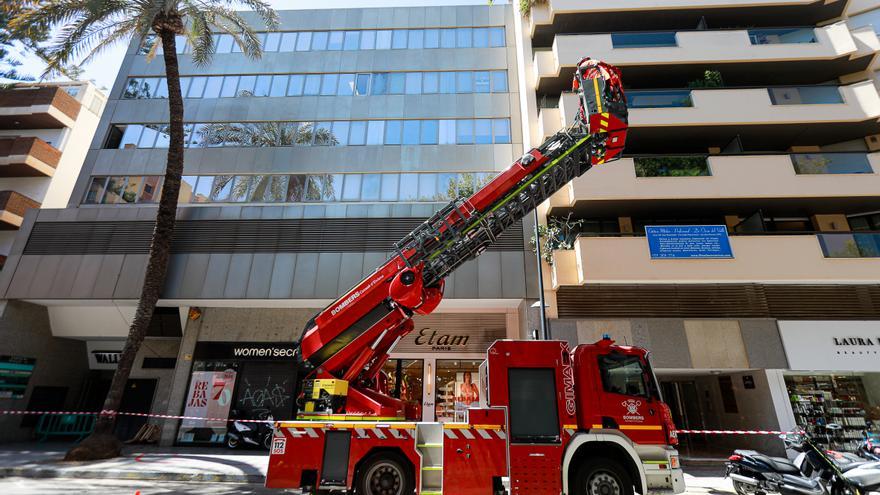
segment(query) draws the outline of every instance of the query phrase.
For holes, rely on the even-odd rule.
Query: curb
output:
[[[0,472],[0,477],[47,478],[108,479],[160,481],[204,482],[253,483],[265,484],[265,476],[256,474],[221,474],[183,473],[148,471],[96,470],[84,470],[29,467],[1,467]]]

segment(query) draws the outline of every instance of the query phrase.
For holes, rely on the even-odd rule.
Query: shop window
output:
[[[481,396],[480,383],[480,361],[470,360],[436,360],[436,380],[435,421],[444,422],[459,422],[466,421],[466,410],[471,407],[478,407],[486,398]]]
[[[554,370],[549,368],[514,368],[508,370],[508,378],[510,425],[510,439],[512,443],[554,443],[559,441],[559,425],[558,408]]]
[[[403,401],[408,407],[418,411],[418,418],[422,407],[423,393],[424,361],[420,359],[390,359],[383,365],[382,372],[378,379],[379,390]]]
[[[863,432],[876,433],[880,432],[880,408],[872,397],[876,396],[877,374],[873,373],[860,374],[796,375],[785,375],[785,380],[796,424],[811,433],[817,441],[826,447],[835,450],[854,451],[862,437]],[[829,423],[836,423],[843,427],[839,430],[830,430],[823,427]]]

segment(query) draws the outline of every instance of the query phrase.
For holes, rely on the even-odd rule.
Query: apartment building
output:
[[[512,7],[484,6],[281,11],[278,31],[260,34],[266,54],[259,60],[250,60],[234,47],[231,36],[217,33],[213,61],[207,68],[194,65],[183,39],[179,43],[187,138],[184,184],[170,270],[157,314],[136,363],[123,408],[202,417],[247,417],[269,409],[276,418],[290,417],[294,407],[292,350],[309,318],[385,260],[394,243],[457,194],[468,194],[518,157],[523,149]],[[25,218],[0,285],[5,299],[33,302],[47,307],[52,335],[84,342],[90,376],[77,406],[97,410],[123,344],[142,284],[150,235],[165,166],[168,115],[161,57],[148,63],[142,44],[135,40],[129,48],[66,209],[36,211]],[[465,406],[452,395],[467,373],[476,382],[486,347],[495,339],[519,336],[525,297],[537,298],[537,286],[527,279],[538,272],[525,235],[532,226],[516,227],[477,260],[462,267],[447,281],[445,299],[435,316],[416,317],[416,330],[400,342],[386,368],[391,384],[429,421],[462,417]],[[224,441],[225,425],[198,421],[163,423],[162,443],[217,445]],[[199,410],[186,400],[193,384],[207,380],[223,389],[223,402]],[[141,423],[122,423],[122,437],[133,435]]]
[[[43,83],[20,83],[0,88],[0,269],[2,269],[26,216],[41,208],[62,208],[67,205],[106,102],[106,95],[91,83],[79,81]],[[48,405],[69,406],[67,390],[78,390],[84,376],[85,355],[68,360],[67,353],[78,348],[84,354],[85,344],[51,337],[46,308],[23,302],[3,302],[0,306],[0,377],[0,409],[19,409],[29,402],[35,407]],[[23,440],[29,438],[29,428],[36,424],[36,418],[0,417],[0,440]]]
[[[844,423],[845,429],[831,439],[834,447],[847,448],[869,421],[880,419],[880,368],[875,357],[880,331],[880,157],[878,145],[880,98],[873,82],[878,39],[870,24],[847,25],[849,13],[862,14],[871,2],[793,0],[740,2],[720,0],[623,1],[611,3],[553,0],[533,6],[516,23],[524,134],[533,145],[570,123],[578,98],[568,91],[575,64],[585,55],[619,65],[628,97],[630,126],[625,159],[590,171],[572,182],[542,206],[542,220],[560,227],[571,248],[556,250],[544,268],[544,286],[553,336],[574,342],[590,342],[606,332],[619,341],[649,347],[662,390],[680,428],[786,429],[799,425],[812,429],[826,421]],[[687,456],[746,443],[744,438],[683,436],[682,452]],[[780,449],[778,440],[753,439],[754,446]],[[710,251],[719,244],[731,248],[720,255]]]

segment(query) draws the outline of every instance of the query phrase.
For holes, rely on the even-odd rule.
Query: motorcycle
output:
[[[751,450],[736,450],[727,462],[727,476],[733,480],[734,488],[739,495],[762,495],[768,493],[778,493],[782,495],[862,495],[880,489],[880,463],[865,463],[855,455],[823,450],[804,430],[781,435],[786,447],[800,453],[793,462],[783,458],[767,456]],[[837,425],[830,424],[825,426],[830,432],[841,427]]]
[[[857,448],[856,454],[862,458],[871,461],[880,461],[880,436],[874,433],[864,432],[864,438]]]
[[[240,420],[234,420],[228,428],[226,436],[226,446],[231,449],[237,449],[245,445],[261,447],[267,450],[271,448],[273,433],[273,423],[274,419],[270,411],[266,410],[255,410],[250,414],[251,418],[260,422],[244,422]],[[237,416],[236,411],[233,411],[233,417]]]

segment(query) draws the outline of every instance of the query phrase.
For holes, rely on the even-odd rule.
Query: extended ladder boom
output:
[[[626,102],[617,67],[585,58],[578,64],[573,83],[581,102],[573,124],[559,132],[528,153],[467,199],[457,198],[411,232],[394,246],[395,254],[374,272],[314,317],[305,328],[298,350],[299,381],[302,385],[298,400],[300,418],[321,418],[331,415],[368,416],[374,418],[399,419],[407,416],[403,402],[386,395],[377,384],[377,376],[394,345],[413,328],[412,315],[431,313],[442,300],[444,279],[465,262],[475,258],[495,242],[502,233],[570,181],[594,166],[619,158],[625,143],[627,124]]]

